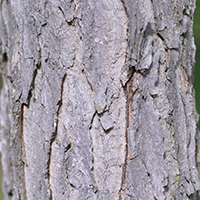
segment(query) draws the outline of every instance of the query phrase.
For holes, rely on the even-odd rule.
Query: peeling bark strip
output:
[[[196,132],[198,117],[195,109],[193,84],[193,73],[195,48],[192,30],[192,24],[195,0],[185,0],[180,2],[165,0],[145,0],[136,2],[132,0],[76,0],[72,1],[52,0],[32,1],[13,0],[9,1],[3,0],[1,4],[0,20],[1,24],[1,48],[2,56],[0,70],[4,77],[4,86],[1,92],[1,103],[0,111],[2,158],[4,175],[3,188],[6,199],[41,199],[78,200],[83,199],[96,200],[169,199],[199,199],[199,173],[197,167],[197,149]]]

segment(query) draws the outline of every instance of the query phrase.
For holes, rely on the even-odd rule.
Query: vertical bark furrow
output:
[[[56,123],[54,132],[53,132],[50,140],[50,144],[49,157],[47,165],[48,175],[48,179],[50,187],[50,198],[49,198],[50,200],[53,199],[52,195],[52,191],[51,187],[50,178],[51,174],[50,173],[50,168],[52,156],[52,145],[55,141],[57,136],[58,128],[59,117],[60,111],[63,103],[63,99],[64,83],[67,76],[66,72],[62,78],[61,89],[60,99],[57,104],[58,106],[58,110],[57,108],[56,115],[57,115],[55,120],[56,120],[55,124]]]
[[[19,194],[24,197],[21,199],[27,199],[26,188],[25,175],[26,177],[25,168],[27,164],[26,151],[25,147],[26,149],[24,138],[24,129],[23,125],[24,115],[24,106],[27,106],[24,104],[21,105],[20,121],[20,127],[21,139],[22,143],[21,152],[21,157],[23,165],[23,177],[22,181],[23,179],[24,194]]]

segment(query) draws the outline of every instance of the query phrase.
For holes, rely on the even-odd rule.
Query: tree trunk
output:
[[[198,155],[196,134],[198,117],[196,112],[193,85],[193,76],[195,49],[192,29],[195,0],[145,0],[141,1],[127,0],[40,0],[1,0],[1,42],[2,54],[1,70],[4,80],[4,84],[1,94],[1,146],[4,177],[3,183],[4,199],[53,200],[119,200],[172,200],[199,199],[198,195],[200,187],[198,167]]]

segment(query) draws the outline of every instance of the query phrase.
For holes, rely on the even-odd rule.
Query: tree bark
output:
[[[4,199],[24,199],[33,200],[37,199],[78,200],[82,199],[113,200],[146,200],[199,199],[198,195],[200,187],[198,164],[198,143],[196,134],[198,117],[196,111],[193,84],[193,76],[195,49],[192,29],[195,0],[185,0],[179,1],[171,0],[144,0],[140,1],[126,0],[43,0],[39,1],[31,0],[1,0],[1,46],[2,52],[1,71],[4,80],[4,84],[1,94],[1,146],[4,177],[3,181]]]

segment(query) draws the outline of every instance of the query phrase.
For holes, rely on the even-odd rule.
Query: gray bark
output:
[[[47,0],[36,1],[32,0],[1,0],[1,46],[2,52],[1,71],[4,80],[4,84],[1,94],[1,147],[4,176],[3,185],[5,200],[10,199],[15,200],[20,199],[39,200],[43,199],[72,200],[89,199],[106,200],[142,200],[147,199],[174,200],[198,199],[200,185],[198,167],[198,160],[197,139],[196,135],[198,116],[196,112],[193,85],[193,76],[195,49],[192,29],[195,0],[144,0],[140,1],[128,0]]]

